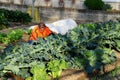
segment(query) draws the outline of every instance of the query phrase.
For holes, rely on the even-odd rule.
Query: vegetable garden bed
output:
[[[83,80],[83,78],[89,79],[91,77],[90,74],[94,75],[99,73],[100,74],[107,73],[110,71],[115,69],[115,68],[120,66],[119,59],[120,43],[119,45],[120,39],[120,30],[119,32],[120,27],[120,23],[119,22],[107,21],[109,22],[99,23],[93,23],[79,24],[78,27],[70,31],[66,35],[62,35],[58,34],[52,35],[47,38],[44,39],[44,40],[40,38],[38,44],[36,45],[31,45],[27,43],[27,38],[28,40],[29,35],[24,34],[19,40],[15,42],[14,46],[12,45],[7,45],[3,52],[3,53],[0,54],[0,68],[1,78],[5,77],[3,76],[6,72],[10,72],[16,75],[21,77],[22,79],[31,80],[50,80],[51,76],[53,79],[66,80]],[[20,39],[25,39],[25,41],[24,42]],[[8,38],[11,39],[11,37]]]

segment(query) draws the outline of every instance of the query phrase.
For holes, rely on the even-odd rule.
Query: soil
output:
[[[66,70],[64,70],[61,75],[59,79],[60,80],[89,80],[89,78],[86,72],[82,70],[68,69]]]

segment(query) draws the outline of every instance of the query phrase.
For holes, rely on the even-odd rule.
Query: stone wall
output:
[[[75,0],[74,4],[73,2],[72,4],[72,0],[64,0],[64,7],[67,8],[81,9],[86,9],[85,5],[84,4],[84,0]],[[35,0],[35,1],[34,5],[37,6],[41,6],[45,7],[43,6],[50,7],[50,6],[53,7],[60,7],[59,4],[59,0],[50,0],[47,2],[44,1],[46,0]],[[32,5],[32,0],[0,0],[0,2],[5,3],[10,3],[20,5],[30,5],[28,6]],[[111,5],[113,9],[118,10],[120,10],[120,0],[119,2],[115,2],[115,0],[111,2],[108,0],[103,0],[104,2]]]
[[[113,12],[99,11],[84,10],[76,10],[72,9],[74,10],[69,9],[65,9],[53,8],[45,8],[47,9],[43,8],[40,8],[41,18],[41,20],[45,21],[49,21],[50,22],[62,19],[71,18],[77,21],[82,23],[85,22],[102,22],[110,20],[114,20],[118,18],[120,18],[120,12]]]
[[[4,8],[10,10],[21,10],[22,12],[26,12],[26,9],[29,7],[25,5],[20,6],[22,5],[11,4],[7,3],[0,3],[0,8]]]
[[[71,18],[77,21],[82,23],[83,22],[101,22],[111,20],[115,20],[115,19],[120,17],[120,12],[112,12],[100,11],[80,10],[76,9],[64,8],[63,10],[63,8],[43,7],[37,7],[39,8],[41,21],[49,22],[53,22],[61,19]],[[6,4],[0,3],[0,8],[4,8],[12,10],[20,10],[24,12],[26,12],[26,11],[28,8],[28,6],[22,5],[24,6],[12,4]]]
[[[120,2],[105,2],[106,4],[110,4],[112,8],[112,10],[120,10]]]
[[[83,4],[84,0],[75,0],[75,3],[72,3],[72,0],[64,0],[64,7],[67,8],[72,8],[81,9],[85,9],[85,6]],[[50,0],[47,2],[44,1],[46,0],[35,0],[35,1],[34,5],[37,6],[41,6],[45,7],[43,6],[50,7],[50,6],[53,7],[60,7],[59,4],[59,0]],[[10,3],[20,5],[30,5],[28,6],[32,5],[32,0],[0,0],[1,3]]]

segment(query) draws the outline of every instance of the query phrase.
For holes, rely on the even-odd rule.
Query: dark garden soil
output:
[[[85,71],[81,70],[69,69],[63,71],[59,79],[59,80],[93,80],[93,79],[91,79],[91,77],[95,76],[97,74],[104,74],[105,73],[106,74],[111,71],[115,69],[116,67],[120,67],[120,53],[114,50],[112,51],[114,51],[116,55],[118,60],[117,61],[113,63],[108,65],[104,65],[103,70],[104,71],[96,71],[92,73],[94,74],[88,75]],[[36,24],[34,23],[25,24],[15,23],[11,23],[10,22],[9,27],[8,29],[1,30],[0,32],[8,33],[10,30],[20,28],[25,29],[31,27],[29,26]],[[114,77],[109,77],[111,76],[106,75],[101,79],[104,80],[120,80],[119,73],[118,75]],[[19,41],[22,41],[27,42],[29,37],[29,35],[28,34],[24,34],[21,40]],[[25,80],[15,75],[11,74],[8,74],[15,78],[15,80]],[[1,43],[0,42],[0,46],[3,46],[4,48],[7,46],[5,45]],[[95,80],[99,80],[98,79],[94,79]],[[1,51],[2,53],[2,50]]]

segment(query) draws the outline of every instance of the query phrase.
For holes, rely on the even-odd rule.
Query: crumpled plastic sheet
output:
[[[64,20],[59,20],[52,23],[45,23],[46,26],[49,27],[50,30],[58,34],[64,35],[71,30],[76,27],[77,27],[77,23],[72,19],[62,19]],[[33,29],[35,27],[33,26],[32,26],[28,29]]]

